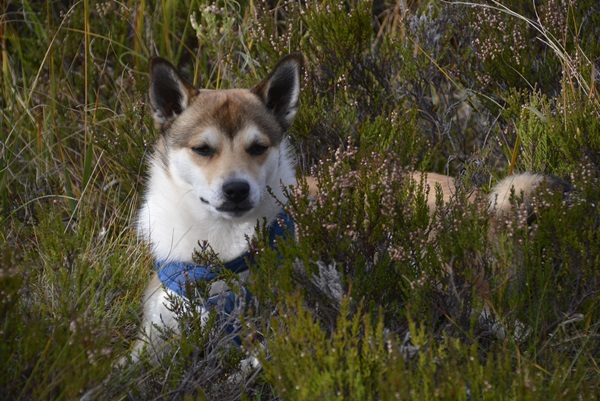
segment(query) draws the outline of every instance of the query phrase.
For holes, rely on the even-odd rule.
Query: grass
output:
[[[598,4],[585,0],[573,7],[564,1],[441,2],[432,0],[388,2],[210,2],[199,1],[7,1],[0,6],[0,328],[0,400],[76,399],[98,384],[97,399],[301,399],[380,400],[397,399],[574,400],[599,398],[599,382],[600,200],[600,105],[598,99]],[[261,253],[251,289],[259,305],[244,321],[249,340],[243,345],[259,356],[263,369],[247,377],[240,377],[238,363],[243,355],[217,327],[200,328],[196,314],[182,312],[180,324],[188,329],[159,363],[114,368],[114,362],[127,353],[139,329],[141,295],[152,269],[150,254],[136,239],[132,227],[145,175],[144,158],[156,137],[147,104],[147,59],[155,52],[171,60],[199,87],[226,88],[257,83],[285,53],[301,50],[307,59],[300,110],[290,134],[303,171],[316,176],[321,191],[314,202],[291,192],[288,210],[298,224],[299,241],[281,244],[282,258],[268,251]],[[482,202],[468,203],[465,195],[476,186],[484,191],[509,172],[529,170],[553,174],[569,181],[574,191],[566,195],[545,188],[536,199],[534,224],[517,212],[499,222],[491,219]],[[407,181],[407,172],[416,168],[457,175],[465,192],[433,214],[427,210],[420,184]],[[490,288],[486,301],[476,291],[483,281]]]

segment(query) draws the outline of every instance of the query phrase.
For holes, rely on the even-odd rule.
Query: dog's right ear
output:
[[[183,112],[189,105],[195,96],[198,94],[198,90],[181,77],[174,66],[166,60],[159,57],[154,57],[149,60],[150,74],[150,88],[149,92],[150,100],[153,110],[153,118],[155,126],[160,130],[175,117]]]

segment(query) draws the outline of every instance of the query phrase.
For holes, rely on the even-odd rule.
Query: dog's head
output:
[[[266,186],[280,184],[276,181],[281,157],[284,135],[292,123],[298,108],[302,59],[301,54],[291,54],[282,59],[267,77],[251,89],[209,90],[198,90],[186,81],[168,61],[154,57],[150,62],[150,96],[154,122],[161,135],[155,156],[174,180],[184,185],[191,186],[200,204],[217,214],[228,218],[245,216],[253,210],[267,194]]]

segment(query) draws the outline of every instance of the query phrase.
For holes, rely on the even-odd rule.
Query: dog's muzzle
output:
[[[250,184],[244,180],[231,180],[224,183],[222,187],[222,192],[225,200],[217,209],[218,211],[228,213],[235,215],[240,215],[252,209],[253,206],[249,198],[250,196]]]

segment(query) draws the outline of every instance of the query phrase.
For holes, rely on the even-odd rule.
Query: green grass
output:
[[[0,328],[0,400],[71,400],[98,385],[97,399],[399,400],[565,400],[596,399],[600,394],[600,211],[600,105],[597,91],[599,6],[594,0],[579,1],[576,8],[560,0],[483,2],[449,3],[432,0],[400,2],[321,2],[149,1],[7,1],[0,6]],[[145,177],[144,159],[156,137],[147,104],[147,59],[156,52],[174,62],[198,87],[225,88],[257,83],[283,55],[300,50],[306,58],[301,107],[291,132],[302,171],[317,176],[321,193],[312,203],[301,193],[290,193],[289,211],[298,225],[299,241],[280,244],[281,258],[269,251],[261,253],[250,289],[261,306],[245,319],[248,348],[258,355],[264,369],[242,380],[237,365],[243,355],[217,327],[200,328],[198,314],[181,312],[180,324],[188,329],[158,364],[143,363],[118,370],[113,363],[126,354],[139,329],[142,291],[153,269],[150,254],[136,239],[132,228]],[[484,191],[509,172],[527,170],[554,174],[570,182],[574,191],[567,196],[544,189],[536,201],[537,220],[530,226],[518,212],[497,223],[485,209],[485,202],[468,203],[465,194],[476,185]],[[420,185],[407,181],[407,171],[416,168],[457,175],[466,192],[434,214],[428,212]],[[491,289],[485,301],[476,292],[481,281]],[[480,312],[490,310],[487,321]]]

